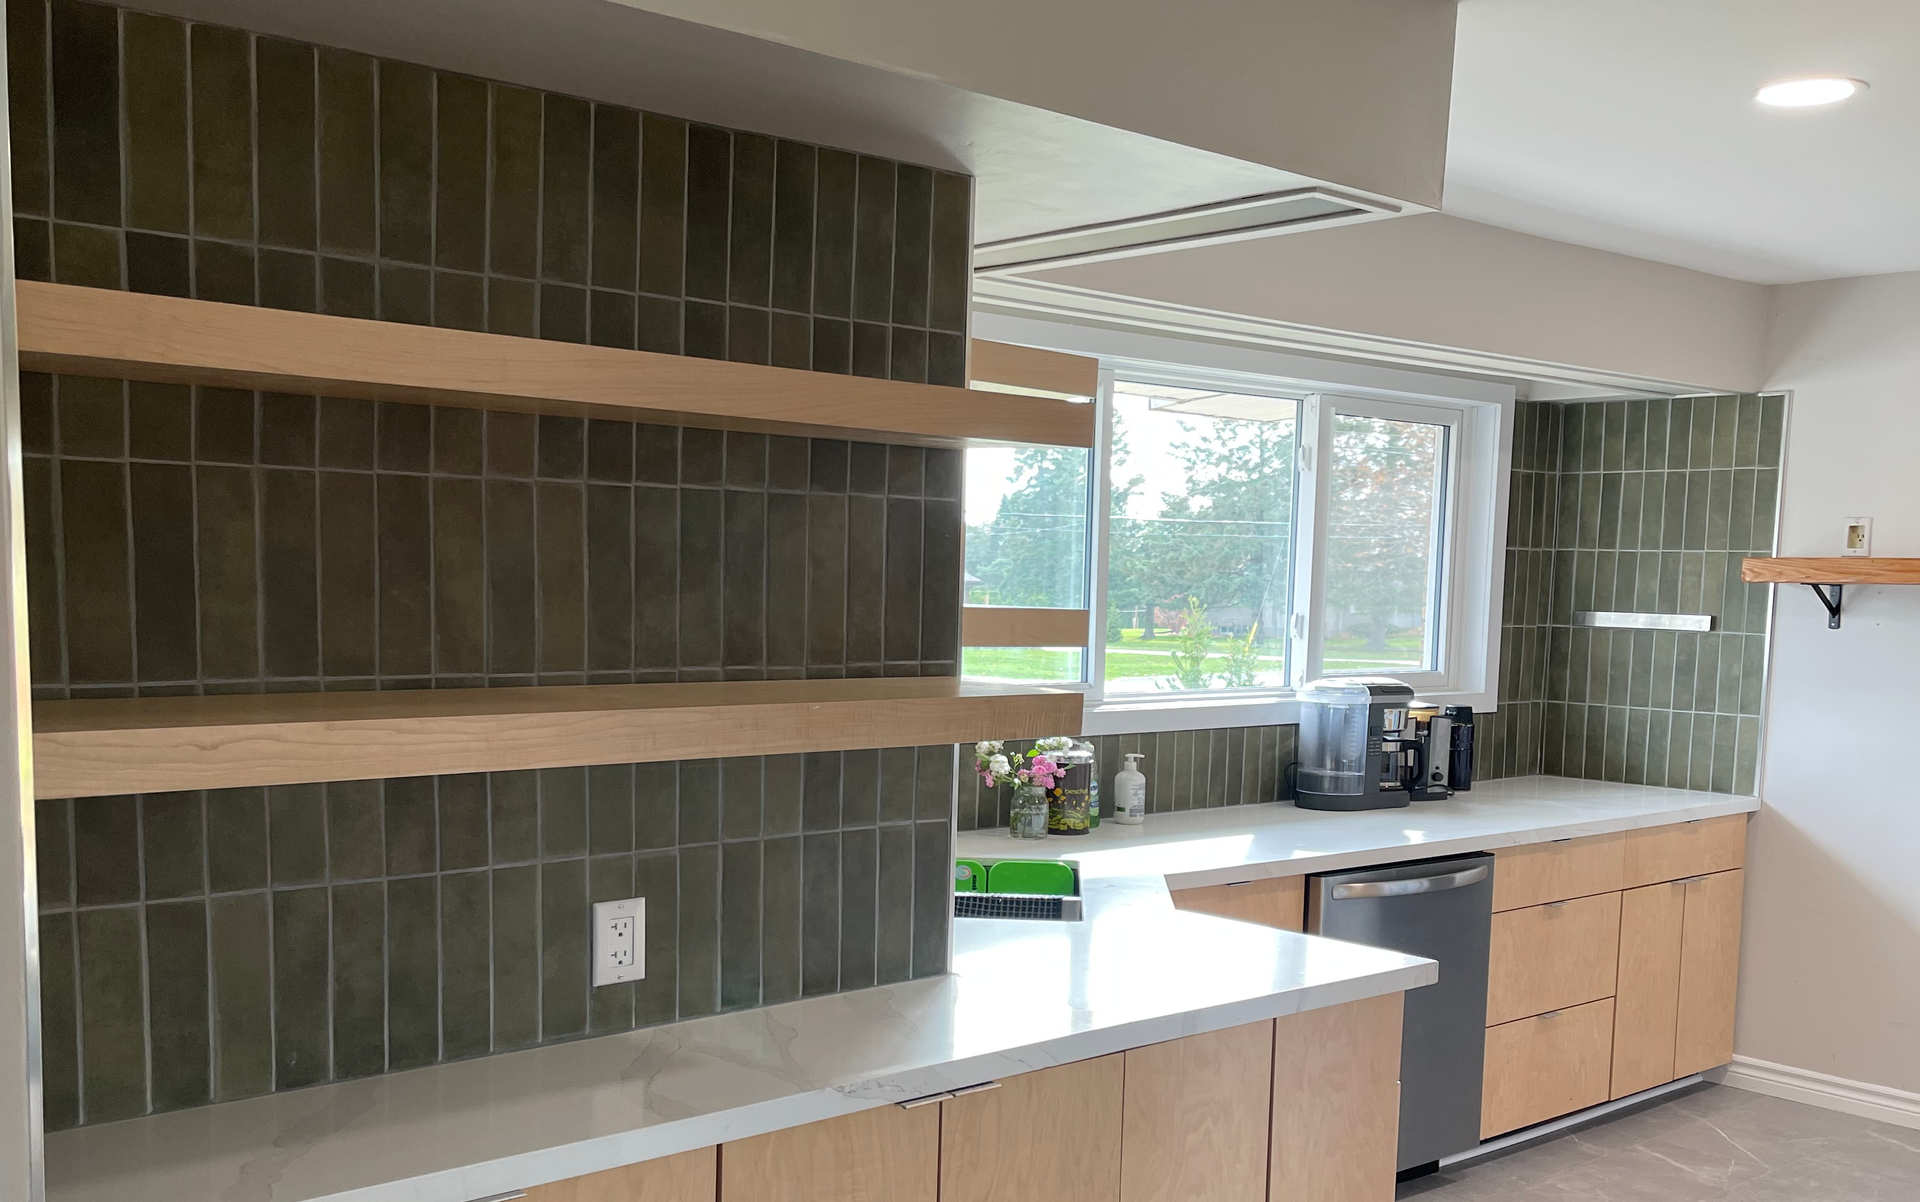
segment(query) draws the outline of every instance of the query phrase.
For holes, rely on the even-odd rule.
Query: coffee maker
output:
[[[1443,799],[1471,787],[1473,743],[1472,708],[1417,706],[1410,686],[1386,677],[1355,676],[1314,680],[1301,689],[1300,755],[1295,768],[1295,804],[1303,808],[1341,811],[1392,808],[1418,801]]]

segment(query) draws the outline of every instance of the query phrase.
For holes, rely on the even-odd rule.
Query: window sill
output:
[[[1114,698],[1087,702],[1084,711],[1082,730],[1085,735],[1119,735],[1299,723],[1301,704],[1291,692],[1249,692],[1175,699],[1160,697]],[[1471,705],[1478,713],[1495,709],[1493,696],[1484,692],[1448,691],[1422,692],[1418,699],[1440,705]]]

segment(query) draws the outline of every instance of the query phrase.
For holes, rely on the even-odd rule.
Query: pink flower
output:
[[[1031,777],[1043,787],[1051,788],[1059,775],[1064,775],[1064,768],[1058,765],[1047,756],[1041,755],[1033,757],[1030,766]]]

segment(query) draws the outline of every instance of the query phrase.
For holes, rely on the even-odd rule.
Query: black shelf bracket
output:
[[[1811,588],[1828,612],[1828,629],[1841,629],[1842,604],[1844,585],[1838,583],[1828,584],[1808,583],[1808,587]]]

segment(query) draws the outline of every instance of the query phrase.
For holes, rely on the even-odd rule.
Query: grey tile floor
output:
[[[1425,1202],[1911,1202],[1920,1198],[1920,1132],[1721,1086],[1707,1086],[1508,1154],[1402,1185],[1397,1197]]]

